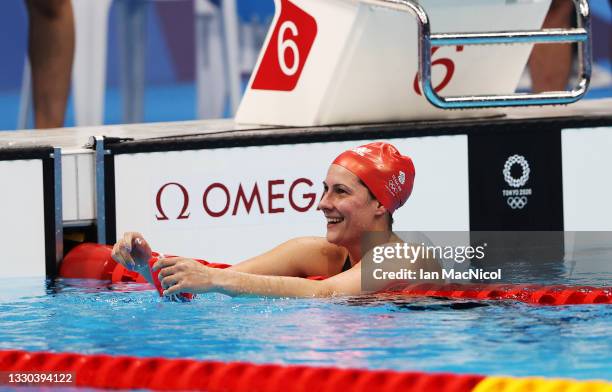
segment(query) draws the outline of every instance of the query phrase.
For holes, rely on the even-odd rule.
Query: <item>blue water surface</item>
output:
[[[13,349],[91,354],[101,353],[123,355],[289,364],[353,368],[440,371],[494,375],[568,377],[580,379],[612,379],[612,305],[588,305],[553,307],[540,307],[512,302],[484,302],[432,299],[361,297],[337,299],[278,299],[247,297],[233,298],[218,294],[201,295],[191,303],[164,302],[144,285],[123,284],[113,285],[101,281],[65,280],[51,283],[38,279],[0,280],[0,349]]]

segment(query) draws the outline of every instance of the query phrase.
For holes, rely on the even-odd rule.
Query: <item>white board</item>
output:
[[[0,195],[0,239],[2,246],[2,257],[0,263],[0,277],[4,278],[25,277],[45,277],[46,273],[45,254],[46,256],[45,239],[44,202],[43,169],[41,160],[20,160],[0,161],[0,181],[2,188]]]
[[[570,129],[562,131],[563,186],[564,216],[564,227],[566,231],[612,231],[612,180],[612,128],[578,129]]]

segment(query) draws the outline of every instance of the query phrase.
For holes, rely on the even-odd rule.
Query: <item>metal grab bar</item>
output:
[[[568,104],[578,101],[586,94],[591,78],[592,47],[590,11],[588,0],[573,0],[576,9],[577,19],[577,27],[570,29],[549,29],[528,31],[469,33],[454,33],[432,34],[428,15],[422,7],[413,0],[361,0],[361,2],[402,11],[409,11],[417,17],[419,41],[419,71],[418,78],[424,95],[431,104],[441,109],[458,109],[546,105],[557,105]],[[538,93],[515,93],[507,95],[472,95],[444,97],[437,94],[432,85],[431,75],[432,67],[431,54],[432,46],[511,44],[535,44],[538,43],[578,43],[579,72],[580,79],[576,87],[569,91],[558,91]]]

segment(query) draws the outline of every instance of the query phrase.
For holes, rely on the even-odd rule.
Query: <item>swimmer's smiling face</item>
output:
[[[386,211],[377,200],[372,198],[368,189],[363,184],[358,177],[342,166],[332,164],[329,169],[324,184],[324,193],[319,205],[327,220],[327,240],[331,243],[342,246],[360,243],[365,231],[376,230],[375,221],[384,215]]]

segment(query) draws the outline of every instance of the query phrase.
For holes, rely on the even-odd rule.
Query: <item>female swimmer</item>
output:
[[[151,256],[151,248],[140,233],[128,232],[114,246],[112,253],[114,259],[129,269],[135,270],[152,282],[152,273],[158,273],[164,295],[168,296],[180,293],[220,292],[231,295],[247,294],[282,297],[326,297],[340,295],[356,295],[362,293],[361,274],[361,260],[371,254],[372,245],[364,246],[364,238],[371,233],[376,232],[377,244],[404,244],[391,230],[393,212],[404,204],[412,192],[415,173],[413,162],[409,157],[401,155],[395,147],[388,143],[376,142],[347,151],[339,155],[330,166],[324,184],[324,193],[319,205],[327,221],[327,238],[298,238],[290,240],[267,252],[226,269],[209,268],[189,258],[173,258],[159,259],[150,270],[148,262]],[[425,260],[419,260],[408,268],[440,272],[439,264]],[[303,279],[309,276],[330,276],[322,281]],[[390,284],[389,280],[378,283],[381,290]]]

